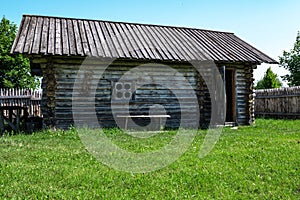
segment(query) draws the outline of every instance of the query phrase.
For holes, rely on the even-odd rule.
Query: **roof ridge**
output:
[[[71,17],[50,16],[44,15],[25,14],[24,14],[23,13],[23,17],[27,17],[25,16],[32,17],[39,17],[46,18],[65,19],[79,20],[90,21],[106,22],[111,23],[118,23],[134,25],[152,26],[157,27],[176,28],[194,30],[209,32],[223,33],[228,34],[234,34],[233,32],[221,31],[206,29],[204,29],[192,27],[179,26],[165,25],[142,23],[131,22],[117,21],[106,20],[94,19],[75,18]]]

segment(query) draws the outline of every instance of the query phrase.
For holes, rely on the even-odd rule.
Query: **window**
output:
[[[135,85],[133,82],[116,82],[114,83],[113,92],[113,98],[116,100],[128,100],[134,97],[132,96],[134,91]]]

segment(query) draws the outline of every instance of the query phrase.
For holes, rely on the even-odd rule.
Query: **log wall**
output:
[[[248,125],[254,122],[254,107],[253,86],[253,67],[255,66],[247,65],[243,65],[239,64],[241,65],[226,65],[227,68],[236,70],[235,71],[235,84],[234,82],[235,90],[234,88],[235,94],[235,100],[236,124],[239,125]]]
[[[113,114],[117,115],[124,114],[127,108],[125,107],[126,103],[124,99],[115,99],[112,89],[122,76],[136,65],[122,65],[118,64],[111,64],[99,78],[100,71],[107,66],[95,63],[84,67],[88,70],[81,71],[84,80],[82,85],[74,85],[79,67],[78,65],[62,64],[54,64],[54,71],[56,83],[55,100],[55,110],[56,126],[60,128],[65,128],[74,123],[73,118],[72,100],[76,99],[76,114],[87,123],[90,122],[91,113],[96,113],[99,123],[102,127],[114,127],[116,124]],[[134,74],[127,76],[124,83],[132,83],[135,90],[129,102],[130,115],[148,115],[150,107],[155,104],[161,105],[165,108],[159,110],[154,114],[167,114],[172,117],[166,121],[166,127],[171,128],[175,128],[181,126],[195,127],[199,122],[195,120],[199,112],[199,107],[197,101],[197,96],[198,90],[193,68],[185,66],[171,66],[178,72],[170,76],[170,72],[155,65],[143,66],[143,72],[141,76]],[[155,84],[150,84],[152,80],[147,80],[147,73],[154,74],[155,80]],[[136,119],[135,122],[141,125],[147,125],[147,120],[143,119]],[[185,102],[181,105],[178,99]],[[185,121],[181,121],[181,117],[185,117]],[[180,72],[183,76],[179,76]],[[195,93],[193,98],[193,92]]]
[[[47,60],[47,64],[41,64],[44,79],[42,85],[44,92],[42,105],[44,116],[44,122],[46,126],[62,128],[64,129],[74,124],[74,101],[76,101],[76,116],[80,116],[80,123],[90,122],[92,127],[94,122],[89,118],[93,117],[90,113],[96,113],[97,121],[103,127],[113,127],[117,126],[113,113],[117,114],[122,114],[126,111],[125,102],[119,99],[115,99],[115,95],[112,89],[122,76],[131,69],[144,63],[138,63],[121,61],[113,62],[107,69],[108,63],[90,63],[85,66],[85,70],[81,70],[79,75],[80,62],[67,60]],[[166,120],[166,127],[171,128],[175,128],[184,125],[189,127],[194,126],[207,127],[210,121],[211,115],[211,98],[206,84],[203,79],[202,75],[212,77],[212,73],[210,67],[202,69],[201,76],[190,64],[172,64],[172,68],[179,73],[171,75],[155,64],[147,64],[143,69],[143,74],[139,77],[135,74],[127,76],[126,82],[132,83],[135,91],[129,102],[130,115],[148,115],[152,104],[160,104],[164,109],[154,114],[167,114],[172,117]],[[236,68],[236,104],[237,124],[242,125],[248,124],[253,121],[252,66],[234,65],[228,67]],[[139,84],[138,80],[145,81],[147,76],[144,75],[148,73],[154,73],[157,78],[156,85],[146,84]],[[134,122],[141,125],[147,125],[147,120],[143,119],[136,119]],[[83,80],[79,86],[75,81],[79,76]],[[178,98],[184,101],[185,105],[180,105]],[[105,71],[100,78],[99,75],[105,67]],[[196,121],[198,115],[200,115],[200,121]],[[192,96],[196,94],[196,102]],[[186,121],[181,121],[182,115]],[[189,85],[193,89],[192,94]],[[113,112],[111,108],[113,103]],[[214,81],[213,78],[208,80]],[[188,84],[183,81],[187,80]]]

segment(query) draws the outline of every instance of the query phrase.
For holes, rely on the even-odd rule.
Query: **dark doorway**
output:
[[[235,122],[236,115],[235,112],[235,70],[231,69],[226,69],[225,72],[225,78],[226,96],[226,101],[227,105],[226,110],[226,122]]]

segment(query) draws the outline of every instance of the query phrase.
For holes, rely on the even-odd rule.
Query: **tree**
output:
[[[278,88],[282,86],[282,84],[275,73],[271,70],[271,67],[269,67],[266,72],[263,78],[257,82],[255,89],[265,89],[274,88]]]
[[[10,53],[11,47],[12,49],[13,42],[16,36],[17,26],[4,17],[3,17],[0,23],[0,88],[4,87],[5,88],[37,88],[39,85],[39,81],[38,77],[31,75],[29,59],[24,57],[20,54],[16,55],[11,55]]]
[[[282,57],[279,57],[280,61],[280,66],[285,68],[285,69],[289,70],[290,74],[286,75],[282,77],[283,79],[288,81],[288,85],[291,86],[299,86],[300,84],[300,32],[298,32],[298,34],[296,38],[296,41],[293,48],[288,52],[284,51]]]

